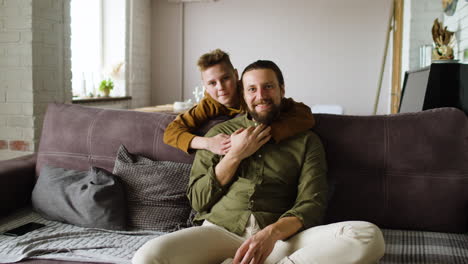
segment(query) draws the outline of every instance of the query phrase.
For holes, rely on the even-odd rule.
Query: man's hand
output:
[[[233,264],[263,264],[267,257],[269,256],[273,249],[277,240],[270,232],[269,228],[265,228],[250,238],[245,241],[239,248],[236,253],[234,259]]]
[[[215,170],[216,177],[219,183],[223,186],[229,183],[232,179],[241,161],[254,153],[271,138],[270,132],[270,128],[264,125],[262,125],[255,127],[243,128],[239,129],[232,134],[230,138],[230,149],[221,161],[216,165]]]
[[[234,132],[231,136],[231,148],[227,155],[238,158],[238,159],[242,160],[250,156],[258,150],[258,149],[271,139],[271,128],[263,124],[255,127],[241,128]]]
[[[221,155],[225,155],[229,150],[231,146],[231,141],[230,136],[229,136],[225,134],[218,134],[218,135],[211,137],[206,138],[207,142],[206,143],[206,149],[216,154]]]
[[[303,225],[300,219],[294,216],[286,217],[281,218],[276,222],[267,226],[242,244],[237,251],[234,258],[233,264],[263,264],[263,263],[271,253],[274,248],[275,244],[278,240],[283,240],[290,237],[298,232]]]

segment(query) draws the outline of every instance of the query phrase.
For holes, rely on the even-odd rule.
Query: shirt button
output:
[[[260,158],[263,156],[260,154],[257,156]]]

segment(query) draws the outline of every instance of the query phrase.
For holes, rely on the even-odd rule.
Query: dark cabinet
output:
[[[450,63],[433,63],[430,67],[429,77],[423,105],[423,110],[442,107],[455,107],[463,110],[468,115],[468,64]]]
[[[406,72],[402,93],[400,107],[400,112],[415,112],[423,110],[444,107],[455,107],[461,109],[468,115],[468,64],[450,63],[434,63],[429,67],[423,68],[418,70]]]

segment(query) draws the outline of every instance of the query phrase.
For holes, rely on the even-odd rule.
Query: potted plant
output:
[[[109,77],[109,79],[101,81],[99,89],[104,95],[104,97],[109,97],[110,91],[114,88],[114,84],[112,80]]]

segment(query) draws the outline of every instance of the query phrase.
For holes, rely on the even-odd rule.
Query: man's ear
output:
[[[280,90],[282,99],[285,95],[285,86],[284,85],[280,85]]]

